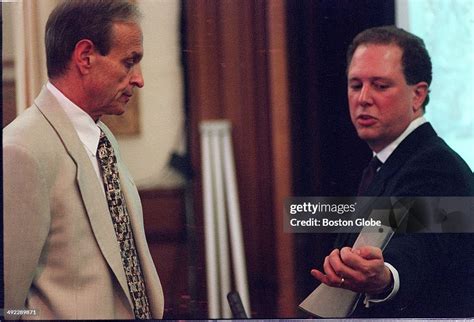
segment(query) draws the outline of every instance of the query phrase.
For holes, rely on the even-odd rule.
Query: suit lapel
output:
[[[71,122],[52,94],[44,87],[41,93],[35,101],[35,104],[58,134],[67,152],[76,164],[77,168],[76,178],[80,193],[90,221],[92,230],[102,253],[125,293],[132,307],[133,307],[120,255],[120,251],[114,231],[114,229],[105,198],[97,197],[103,195],[102,189],[82,143],[79,138]]]
[[[369,187],[367,191],[364,195],[371,196],[380,196],[384,194],[386,185],[390,178],[396,174],[412,156],[416,153],[420,146],[420,145],[437,136],[437,134],[429,123],[424,123],[407,136],[399,145],[382,166],[374,179],[374,182]]]
[[[391,179],[405,164],[410,157],[416,153],[420,146],[437,135],[433,128],[429,123],[425,123],[417,128],[404,139],[382,166],[372,182],[363,196],[369,196],[378,197],[382,196],[391,197],[395,197],[397,196],[392,196],[390,191],[386,191],[386,186]],[[356,239],[358,234],[340,234],[335,243],[336,247],[341,247],[345,245],[352,245]],[[373,204],[380,201],[384,202],[385,199],[371,198],[369,199],[365,199],[363,204],[359,205],[360,209],[363,209],[361,213],[364,213],[373,206]]]

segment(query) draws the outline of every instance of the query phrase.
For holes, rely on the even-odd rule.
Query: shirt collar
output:
[[[426,118],[423,116],[417,118],[412,121],[401,135],[391,143],[383,149],[377,153],[373,152],[373,155],[378,157],[377,158],[383,163],[387,162],[386,161],[390,156],[393,152],[404,139],[417,128],[423,124],[427,122]]]
[[[91,117],[82,109],[65,96],[65,95],[50,82],[48,80],[46,87],[57,100],[71,121],[81,141],[87,149],[87,152],[95,156],[96,154],[100,136],[100,129]]]

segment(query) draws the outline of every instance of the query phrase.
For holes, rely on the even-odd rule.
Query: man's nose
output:
[[[372,95],[371,90],[369,85],[364,84],[361,89],[360,91],[359,98],[359,104],[363,106],[365,106],[373,104]]]
[[[142,88],[144,85],[144,81],[142,73],[140,64],[137,64],[134,69],[130,81],[131,84],[139,88]]]

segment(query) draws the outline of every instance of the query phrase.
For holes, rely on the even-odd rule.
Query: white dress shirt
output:
[[[373,152],[373,156],[377,156],[378,159],[384,164],[390,156],[404,139],[417,128],[428,121],[422,116],[412,121],[401,135],[391,143],[383,149],[377,153]],[[384,302],[394,297],[397,293],[399,289],[400,285],[400,280],[398,272],[395,267],[385,261],[385,266],[391,271],[394,283],[392,291],[384,298],[379,298],[375,295],[370,295],[366,294],[364,301],[365,306],[369,307],[373,304]],[[381,168],[379,167],[377,171]]]
[[[99,166],[96,156],[101,130],[91,117],[83,110],[69,99],[50,82],[48,81],[46,85],[47,88],[54,96],[58,100],[59,104],[63,109],[72,123],[87,153],[96,173],[101,186],[105,194],[103,183]]]

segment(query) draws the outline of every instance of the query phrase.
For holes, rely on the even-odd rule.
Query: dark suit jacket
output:
[[[366,309],[360,302],[354,317],[474,317],[474,234],[442,234],[408,233],[395,235],[384,251],[384,259],[398,270],[400,278],[400,289],[393,299]],[[429,123],[425,123],[412,132],[396,149],[380,169],[364,195],[372,196],[474,196],[474,177],[470,168],[436,133]]]

